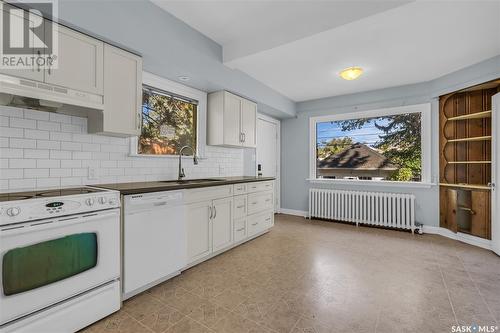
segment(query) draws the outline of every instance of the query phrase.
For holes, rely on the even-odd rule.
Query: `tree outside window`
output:
[[[138,153],[148,155],[177,155],[181,147],[188,145],[196,149],[197,145],[197,102],[186,98],[158,90],[145,86],[143,90],[142,113],[142,123],[141,134],[138,140]]]
[[[318,178],[347,179],[407,181],[421,181],[422,176],[421,113],[416,112],[386,116],[323,122],[317,122],[316,127],[316,173]]]

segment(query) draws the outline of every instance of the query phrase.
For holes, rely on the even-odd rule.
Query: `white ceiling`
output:
[[[223,46],[225,64],[246,73],[295,101],[300,101],[427,81],[500,54],[500,1],[419,1],[415,2],[377,1],[176,1],[152,0],[157,4]],[[338,71],[349,66],[362,66],[366,72],[359,80],[347,81],[338,78]]]

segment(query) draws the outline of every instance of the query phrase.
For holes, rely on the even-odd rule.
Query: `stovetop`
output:
[[[0,226],[17,223],[76,214],[82,214],[90,212],[110,209],[120,207],[120,195],[118,191],[104,189],[87,186],[82,187],[68,188],[62,188],[28,191],[9,193],[0,193]]]
[[[9,193],[0,194],[0,202],[19,200],[23,200],[39,198],[45,198],[65,196],[72,195],[85,194],[103,192],[107,190],[89,187],[78,187],[76,188],[53,189],[47,190],[42,190],[21,192]]]

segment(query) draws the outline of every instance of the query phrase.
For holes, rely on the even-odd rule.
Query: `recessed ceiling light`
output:
[[[360,67],[348,67],[340,72],[340,75],[343,79],[348,80],[354,80],[361,76],[363,72],[363,69]]]
[[[182,81],[189,81],[190,79],[190,77],[186,76],[178,76],[178,79]]]

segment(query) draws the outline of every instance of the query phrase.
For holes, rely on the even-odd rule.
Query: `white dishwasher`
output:
[[[129,195],[124,196],[123,257],[123,298],[126,299],[180,273],[181,269],[186,265],[186,232],[182,191],[165,191],[159,192]]]

